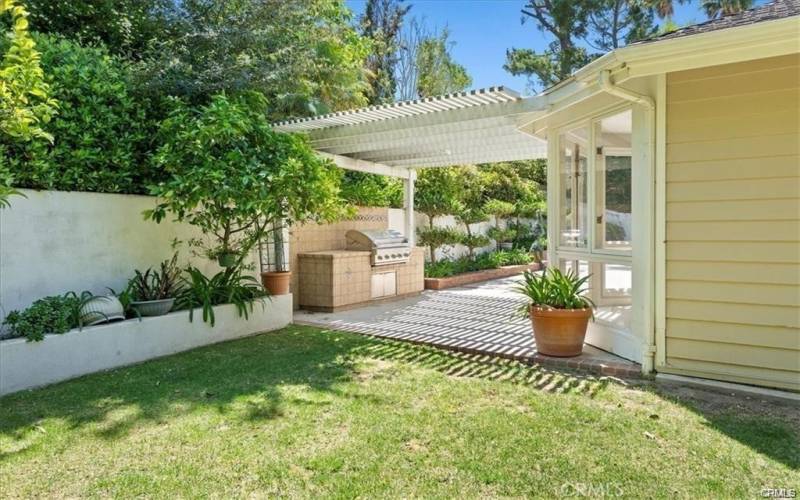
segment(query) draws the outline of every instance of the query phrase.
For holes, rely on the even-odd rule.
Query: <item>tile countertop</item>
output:
[[[345,250],[323,250],[325,251],[320,251],[301,253],[298,254],[298,257],[327,257],[348,256],[352,256],[371,255],[371,251]]]

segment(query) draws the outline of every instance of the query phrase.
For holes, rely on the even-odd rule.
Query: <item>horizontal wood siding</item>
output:
[[[666,364],[661,371],[768,386],[800,390],[800,55],[793,55],[669,74],[667,78],[666,297]]]

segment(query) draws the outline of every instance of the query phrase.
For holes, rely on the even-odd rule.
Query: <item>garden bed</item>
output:
[[[504,266],[493,269],[489,269],[465,273],[453,276],[441,278],[425,278],[425,289],[438,290],[462,286],[469,284],[517,275],[529,270],[539,270],[542,266],[536,262],[529,264]]]
[[[292,320],[292,296],[289,294],[268,299],[255,303],[248,319],[239,316],[235,304],[215,306],[215,327],[202,321],[202,310],[196,309],[192,323],[186,310],[174,312],[163,316],[143,318],[72,330],[63,334],[49,334],[40,342],[28,342],[24,337],[0,341],[0,395],[53,383],[91,373],[136,363],[206,345],[285,327]]]

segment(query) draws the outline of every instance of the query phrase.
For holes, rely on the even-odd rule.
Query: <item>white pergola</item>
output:
[[[413,195],[416,169],[504,161],[544,158],[548,155],[546,142],[522,130],[523,126],[546,113],[546,100],[539,96],[522,98],[518,93],[502,86],[340,112],[314,117],[284,121],[273,125],[277,131],[308,133],[313,148],[342,168],[402,178],[404,183],[406,222],[406,235],[413,245],[415,236]]]

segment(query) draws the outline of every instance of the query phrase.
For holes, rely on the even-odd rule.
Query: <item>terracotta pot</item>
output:
[[[592,314],[590,309],[549,309],[533,306],[529,309],[537,351],[541,354],[559,357],[573,357],[581,354],[589,320]]]
[[[269,291],[270,295],[284,295],[289,293],[291,275],[291,271],[285,271],[281,272],[261,272],[261,280],[264,287]]]

